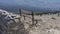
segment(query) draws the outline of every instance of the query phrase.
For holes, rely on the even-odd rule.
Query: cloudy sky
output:
[[[26,6],[24,5],[28,6],[41,8],[47,8],[56,9],[60,10],[60,0],[0,0],[0,5],[7,6]]]

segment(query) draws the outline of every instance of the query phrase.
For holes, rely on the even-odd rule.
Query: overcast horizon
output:
[[[28,7],[28,9],[35,7],[35,8],[46,9],[50,8],[51,10],[60,10],[60,0],[0,0],[0,6],[1,8],[3,7],[7,7],[7,8],[10,7],[10,8],[13,7],[14,8],[15,7],[15,8],[18,7],[18,8],[22,6],[22,7],[25,7],[25,8]],[[1,7],[1,6],[3,6]],[[18,6],[19,6],[19,7]]]

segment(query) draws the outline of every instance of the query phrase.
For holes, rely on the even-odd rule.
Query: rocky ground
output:
[[[20,21],[20,16],[16,14],[10,13],[4,10],[0,10],[0,34],[28,34],[29,32],[24,28],[24,24]]]
[[[32,22],[31,18],[25,17],[26,19],[24,21],[22,16],[22,20],[24,24],[26,29],[29,30],[29,34],[60,34],[60,16],[57,15],[59,14],[55,14],[47,15],[49,14],[45,15],[41,15],[43,16],[37,15],[35,15],[34,18],[35,19],[39,20],[38,21],[36,25],[32,27],[31,26]],[[31,15],[27,15],[30,17],[31,17]]]
[[[5,24],[3,28],[5,27],[7,23],[8,28],[7,26],[7,29],[4,29],[8,31],[7,33],[10,34],[60,34],[60,16],[57,15],[59,14],[45,14],[41,16],[39,15],[34,15],[34,20],[38,20],[37,21],[37,23],[36,22],[36,21],[33,22],[36,23],[35,25],[32,25],[32,16],[30,15],[24,15],[28,17],[25,17],[25,20],[23,16],[19,16],[19,14],[8,13],[10,12],[0,10],[0,27],[1,27],[1,24],[4,23]],[[6,32],[1,30],[2,28],[0,28],[0,33],[1,32],[5,32],[3,34]],[[21,17],[21,21],[19,20]],[[2,24],[2,26],[3,26],[3,25]]]

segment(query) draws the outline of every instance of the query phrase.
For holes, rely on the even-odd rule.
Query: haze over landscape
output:
[[[0,34],[60,34],[60,0],[0,0]],[[20,9],[22,10],[17,10]],[[31,11],[33,12],[30,12]]]
[[[2,9],[11,10],[9,11],[14,10],[15,10],[19,8],[22,8],[28,10],[60,10],[60,0],[0,0],[0,8]]]

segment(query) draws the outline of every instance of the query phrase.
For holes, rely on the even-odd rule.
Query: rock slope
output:
[[[23,23],[19,21],[20,17],[21,16],[11,13],[10,13],[4,10],[0,10],[0,34],[28,34],[28,33],[24,27],[24,24]]]
[[[35,25],[32,27],[32,18],[31,20],[32,16],[31,15],[27,15],[23,14],[26,16],[24,20],[24,16],[19,16],[19,15],[11,13],[8,12],[4,10],[0,10],[0,34],[56,34],[60,34],[60,15],[59,17],[57,12],[57,14],[43,14],[42,16],[38,15],[34,15],[34,19],[35,21],[33,22],[37,24]],[[21,17],[21,21],[20,22],[20,17]],[[37,19],[37,23],[36,22]],[[4,33],[2,33],[2,32],[3,32]]]

